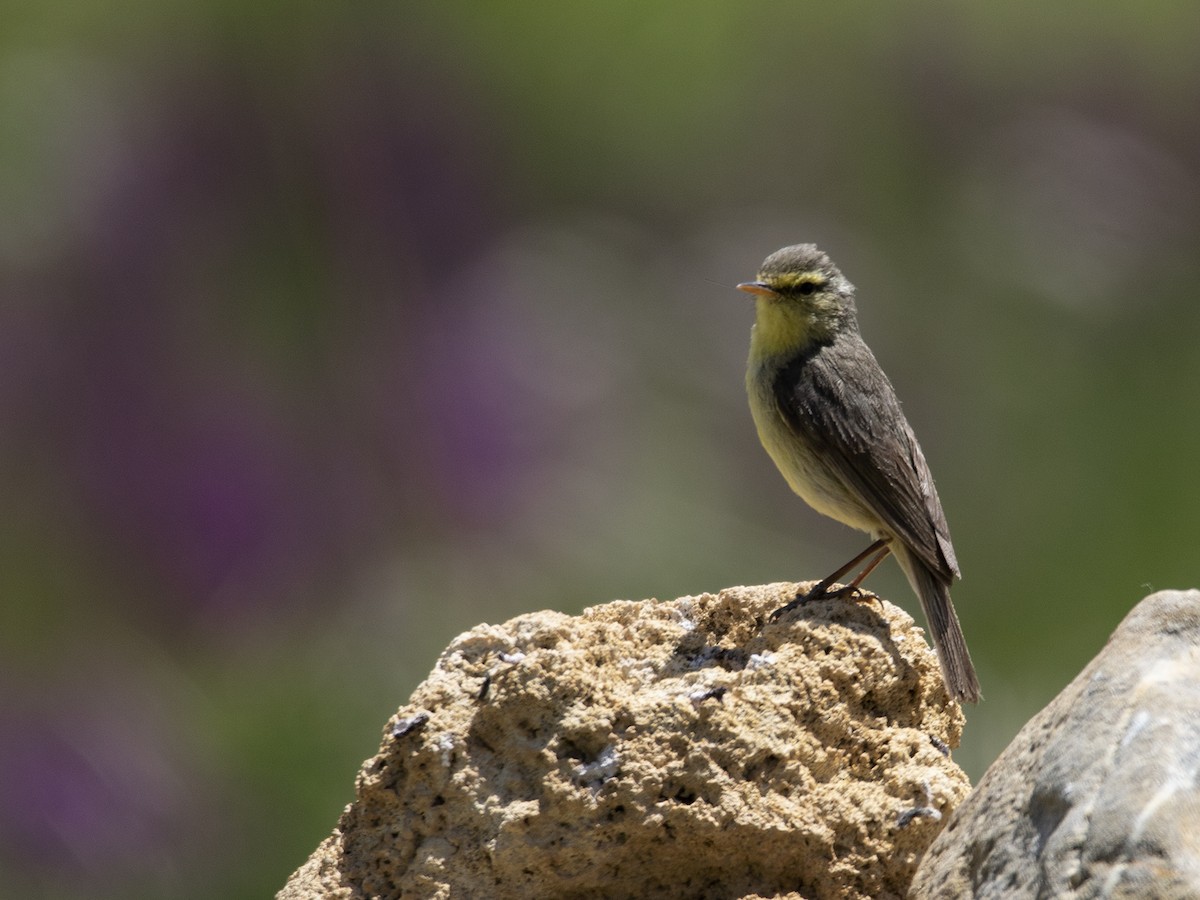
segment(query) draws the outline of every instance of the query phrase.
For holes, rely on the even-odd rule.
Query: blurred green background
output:
[[[741,382],[753,306],[733,288],[779,245],[817,241],[858,286],[861,328],[897,387],[936,474],[965,577],[954,596],[985,687],[956,757],[976,779],[1024,722],[1080,670],[1134,603],[1152,589],[1197,586],[1200,288],[1200,8],[1193,3],[840,4],[711,2],[246,4],[224,1],[110,3],[4,4],[0,52],[0,570],[0,894],[27,897],[259,897],[271,895],[333,826],[386,722],[457,632],[545,607],[571,612],[614,598],[673,597],[735,585],[820,577],[863,546],[863,537],[811,513],[787,488],[754,437]],[[920,616],[898,568],[887,563],[871,584]]]

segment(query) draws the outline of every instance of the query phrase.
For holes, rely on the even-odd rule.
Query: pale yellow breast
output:
[[[791,430],[778,411],[772,389],[773,366],[751,363],[747,372],[747,387],[751,410],[761,442],[793,491],[815,510],[846,525],[879,537],[886,536],[879,518],[854,498],[835,473],[816,456],[799,435]]]

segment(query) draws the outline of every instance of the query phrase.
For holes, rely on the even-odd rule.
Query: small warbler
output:
[[[754,281],[737,286],[755,297],[756,308],[746,380],[750,404],[760,440],[792,489],[815,510],[876,538],[867,550],[774,614],[773,620],[809,600],[846,593],[859,594],[858,584],[890,553],[894,555],[920,600],[949,693],[958,700],[976,702],[980,696],[977,678],[948,589],[959,572],[947,525],[926,460],[889,381],[859,333],[853,287],[825,254],[811,244],[786,247],[767,257]],[[861,571],[846,587],[830,592],[835,581],[861,564]]]

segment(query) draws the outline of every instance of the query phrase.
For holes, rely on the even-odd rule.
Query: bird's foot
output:
[[[820,582],[806,592],[798,592],[797,596],[789,603],[775,610],[769,617],[769,622],[775,622],[796,609],[808,603],[824,599],[850,599],[856,602],[878,602],[883,609],[883,601],[878,595],[855,584],[841,585],[835,588],[830,584]]]
[[[825,597],[847,598],[855,602],[878,602],[881,611],[884,609],[883,600],[874,592],[853,584],[840,587],[837,590],[826,592]]]
[[[775,622],[801,606],[813,601],[822,599],[829,595],[829,584],[825,582],[820,582],[807,591],[799,592],[792,601],[774,611],[769,617],[769,621]]]

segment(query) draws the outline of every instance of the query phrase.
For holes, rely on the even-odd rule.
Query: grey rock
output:
[[[1200,591],[1161,591],[1145,598],[1118,627],[1103,650],[1065,690],[1025,726],[960,807],[922,860],[909,896],[919,898],[1200,898]]]

